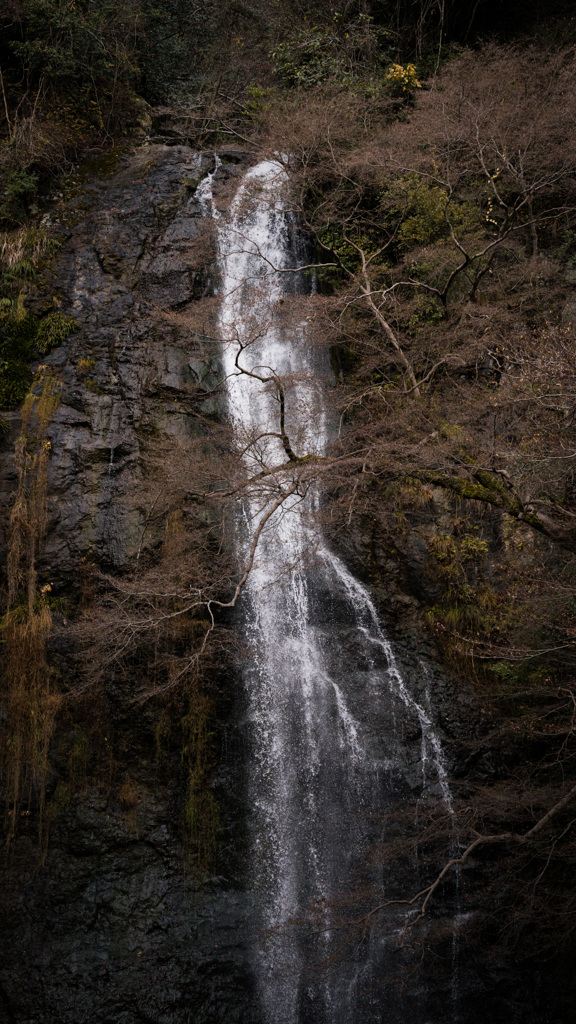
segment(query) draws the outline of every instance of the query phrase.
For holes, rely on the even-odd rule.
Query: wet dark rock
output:
[[[4,910],[2,978],[7,1015],[0,1020],[68,1024],[128,1021],[181,1022],[253,1021],[243,944],[245,933],[240,924],[249,916],[238,898],[231,899],[209,886],[200,886],[182,871],[180,844],[174,839],[170,810],[175,795],[157,785],[154,792],[143,793],[136,812],[127,814],[97,791],[83,794],[74,808],[61,815],[46,862],[38,873],[34,872],[35,850],[25,835],[17,843],[13,866],[5,873],[1,891]]]
[[[186,782],[176,760],[171,784],[159,781],[147,741],[155,723],[129,705],[121,683],[108,679],[105,694],[116,717],[101,747],[110,747],[116,779],[128,770],[138,796],[134,807],[124,812],[112,795],[114,784],[76,793],[54,820],[46,862],[38,864],[35,808],[23,820],[11,861],[0,882],[0,1020],[25,1024],[193,1024],[257,1024],[246,961],[246,930],[251,914],[240,891],[225,891],[222,884],[200,883],[187,871],[181,819]],[[63,399],[50,429],[49,524],[41,571],[51,583],[54,595],[73,603],[82,585],[82,563],[93,561],[116,571],[128,565],[140,541],[142,513],[134,496],[138,483],[140,451],[150,434],[186,439],[198,428],[190,411],[211,417],[222,411],[214,390],[220,377],[220,364],[190,328],[168,324],[163,312],[195,300],[207,290],[206,246],[199,262],[197,239],[207,226],[194,195],[197,184],[214,165],[214,159],[181,146],[155,145],[124,156],[112,177],[87,179],[81,192],[59,210],[67,241],[43,286],[80,325],[67,341],[43,360],[63,383]],[[16,480],[12,453],[19,426],[17,413],[10,413],[11,436],[0,444],[0,546],[4,556],[9,509]],[[77,651],[57,612],[50,656],[64,687],[75,679]],[[53,752],[48,798],[53,799],[72,741],[63,736]]]
[[[214,165],[214,157],[198,154],[184,146],[156,146],[146,147],[124,157],[119,171],[110,178],[88,180],[83,191],[65,206],[59,215],[68,226],[68,240],[43,289],[59,297],[61,311],[74,317],[80,327],[64,344],[44,359],[64,384],[63,399],[51,429],[52,453],[49,486],[49,525],[45,561],[54,590],[77,586],[80,560],[95,557],[110,567],[125,567],[138,544],[140,510],[125,502],[138,477],[138,459],[143,437],[153,429],[161,437],[170,416],[170,434],[184,438],[190,434],[190,400],[199,413],[211,416],[218,411],[217,399],[205,393],[217,384],[218,363],[190,329],[169,325],[162,311],[188,303],[207,291],[205,267],[197,263],[195,239],[206,223],[189,181],[199,182]],[[0,491],[8,505],[12,472],[11,444],[6,443],[0,459]],[[2,517],[1,548],[5,543],[6,516]]]

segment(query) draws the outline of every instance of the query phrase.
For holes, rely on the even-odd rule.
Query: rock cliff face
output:
[[[86,181],[78,196],[66,203],[57,227],[67,235],[63,253],[46,284],[79,324],[79,330],[46,360],[64,384],[63,399],[52,430],[52,454],[50,468],[50,519],[45,559],[61,581],[74,582],[80,560],[91,553],[109,567],[122,568],[133,553],[137,534],[135,512],[121,499],[130,491],[142,436],[155,430],[185,436],[190,430],[190,401],[194,402],[194,384],[203,384],[213,368],[209,357],[191,333],[169,326],[161,315],[162,310],[178,308],[203,292],[207,286],[202,265],[194,262],[194,242],[201,225],[201,211],[194,197],[195,186],[214,161],[184,148],[155,146],[139,150],[114,176]],[[9,447],[4,460],[4,473],[10,473],[11,456]],[[214,411],[209,403],[199,406],[204,414]]]
[[[118,779],[128,767],[136,795],[121,806],[106,782],[77,794],[55,820],[46,862],[39,869],[35,840],[34,810],[24,819],[2,886],[0,1020],[74,1024],[85,1022],[249,1021],[253,1019],[244,955],[246,913],[237,894],[226,894],[227,880],[201,887],[184,870],[181,831],[183,784],[176,761],[175,777],[159,777],[150,743],[155,724],[146,710],[135,711],[112,681],[102,698],[107,707],[101,738]],[[49,521],[42,571],[69,606],[81,600],[83,562],[91,560],[112,571],[121,571],[134,555],[141,533],[141,518],[133,498],[142,441],[151,435],[184,438],[197,432],[197,417],[215,415],[214,399],[206,396],[218,367],[217,359],[191,331],[168,324],[162,311],[181,307],[206,291],[209,284],[194,241],[202,230],[202,212],[194,194],[197,183],[214,165],[214,156],[202,156],[185,147],[152,146],[122,157],[113,175],[93,175],[53,218],[54,227],[64,236],[64,247],[45,285],[78,324],[78,330],[44,360],[63,383],[63,399],[50,430]],[[14,485],[13,442],[18,430],[18,415],[14,412],[12,437],[3,445],[1,471],[3,550]],[[74,681],[74,648],[62,638],[52,651],[65,687]],[[53,752],[51,790],[75,743],[74,721]],[[230,154],[218,175],[221,185],[234,173],[241,154]]]

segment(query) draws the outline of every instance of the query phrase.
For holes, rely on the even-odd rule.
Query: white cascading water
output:
[[[259,934],[252,956],[261,1017],[268,1024],[365,1024],[383,1019],[370,993],[381,965],[383,939],[368,940],[361,961],[338,963],[333,900],[359,878],[377,814],[409,788],[434,786],[448,808],[452,806],[443,754],[429,713],[413,696],[403,678],[367,591],[328,547],[314,523],[319,492],[302,484],[290,493],[302,464],[291,462],[280,471],[259,478],[245,502],[237,525],[239,566],[245,566],[258,530],[256,555],[242,598],[244,626],[249,653],[243,666],[250,752],[248,787],[251,810],[248,876]],[[230,417],[246,466],[252,475],[288,463],[280,436],[279,380],[286,395],[286,433],[294,453],[324,455],[330,443],[330,425],[322,389],[331,380],[328,362],[307,341],[306,324],[287,321],[283,298],[303,288],[303,278],[288,272],[298,264],[292,221],[285,202],[288,181],[281,165],[271,159],[251,168],[242,178],[228,216],[219,215],[212,206],[212,175],[199,186],[199,199],[216,217],[222,277],[219,320]],[[405,731],[421,735],[416,764],[407,762]],[[301,927],[313,904],[319,908],[316,933]]]

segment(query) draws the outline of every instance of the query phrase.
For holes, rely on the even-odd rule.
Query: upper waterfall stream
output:
[[[327,357],[309,342],[305,319],[295,321],[286,315],[285,297],[306,291],[294,223],[286,205],[287,178],[281,164],[269,159],[251,168],[242,178],[228,215],[213,210],[211,175],[200,185],[201,200],[216,216],[221,272],[219,326],[227,384],[228,412],[249,475],[265,472],[247,493],[236,526],[238,562],[242,570],[256,551],[240,606],[248,654],[242,667],[247,709],[245,726],[251,753],[248,784],[251,811],[248,877],[258,932],[252,959],[262,1018],[267,1024],[363,1024],[384,1020],[374,987],[391,937],[378,931],[367,938],[361,955],[345,962],[338,958],[339,935],[334,901],[366,874],[365,856],[381,832],[380,813],[400,800],[415,776],[404,741],[406,732],[418,733],[419,787],[434,786],[449,809],[451,800],[444,758],[429,708],[414,696],[397,663],[368,592],[327,545],[315,521],[321,498],[317,486],[299,479],[302,464],[288,458],[286,444],[295,455],[322,455],[329,450],[332,428],[324,392],[332,377]],[[385,885],[386,867],[379,862],[368,871],[374,885]],[[314,905],[316,927],[303,927]]]

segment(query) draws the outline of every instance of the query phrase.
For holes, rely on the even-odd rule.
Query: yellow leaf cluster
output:
[[[395,63],[389,69],[385,76],[385,81],[391,85],[405,93],[421,87],[421,84],[418,79],[415,65],[410,63],[405,66]]]

